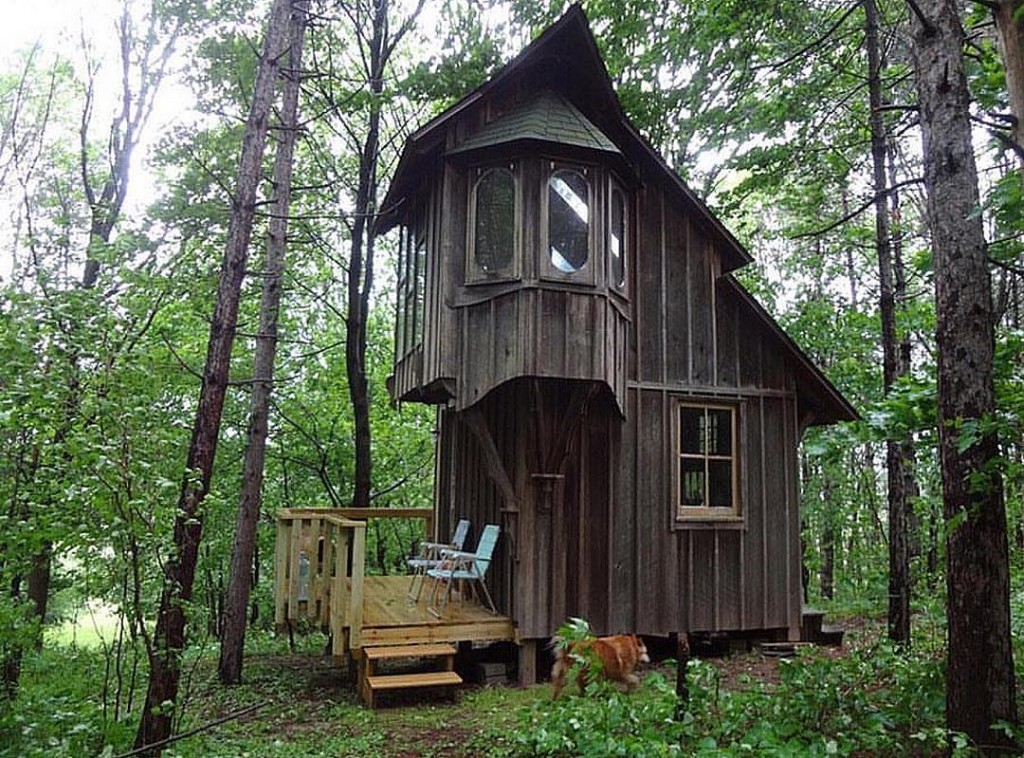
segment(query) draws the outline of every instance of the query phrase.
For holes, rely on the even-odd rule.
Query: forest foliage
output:
[[[119,751],[129,746],[145,691],[148,651],[200,387],[210,317],[267,3],[169,1],[112,6],[101,35],[70,21],[65,34],[3,57],[0,75],[0,654],[5,668],[0,720],[0,755]],[[884,191],[904,285],[896,306],[896,332],[909,357],[907,369],[889,389],[884,388],[863,3],[591,1],[584,6],[627,115],[753,254],[756,263],[739,273],[745,284],[860,411],[862,421],[807,432],[800,454],[806,600],[838,613],[885,614],[888,590],[887,440],[907,440],[912,448],[912,608],[932,619],[944,599],[944,521],[938,449],[934,277],[923,190],[921,142],[905,3],[879,4],[888,184]],[[565,9],[561,2],[431,0],[395,53],[380,91],[360,79],[357,49],[367,2],[313,2],[294,160],[294,184],[250,619],[252,630],[270,630],[274,515],[280,508],[348,505],[354,488],[355,433],[345,364],[348,267],[359,175],[360,125],[373,110],[381,115],[379,179],[385,187],[407,133],[471,90]],[[1013,109],[993,15],[982,3],[965,6],[965,54],[994,301],[996,413],[960,429],[963,445],[997,430],[1010,544],[1012,629],[1024,628],[1024,253],[1024,161],[1011,136]],[[939,623],[909,661],[882,647],[828,675],[825,662],[794,666],[773,694],[739,700],[716,691],[709,668],[696,664],[692,721],[675,726],[700,755],[726,722],[756,748],[794,738],[756,723],[787,724],[775,708],[806,709],[801,729],[821,728],[822,714],[841,713],[845,726],[807,754],[889,749],[864,743],[865,735],[903,734],[939,750],[946,735],[870,720],[910,711],[907,703],[858,707],[907,667],[933,685],[921,707],[940,711]],[[253,265],[245,280],[214,475],[201,509],[205,523],[194,596],[187,608],[191,662],[219,636],[242,469],[262,273]],[[391,405],[385,386],[393,358],[394,240],[376,239],[376,275],[366,325],[374,506],[428,506],[432,497],[434,415],[425,405]],[[646,700],[598,699],[576,718],[596,721],[568,736],[560,710],[533,712],[531,754],[600,753],[564,740],[616,731],[613,719],[659,721],[675,694],[655,681]],[[384,523],[368,534],[374,572],[394,572],[417,535]],[[262,182],[251,260],[260,260],[267,238],[269,182]],[[842,695],[828,704],[807,701],[811,681],[845,676]],[[99,691],[62,691],[46,680],[79,675]],[[47,711],[53,728],[30,726]],[[396,4],[396,19],[416,3]]]

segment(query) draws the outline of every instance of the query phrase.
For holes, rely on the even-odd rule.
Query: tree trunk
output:
[[[826,464],[822,469],[822,490],[821,494],[822,516],[820,586],[822,598],[829,600],[834,599],[835,545],[836,541],[835,524],[836,519],[832,480]]]
[[[993,9],[1004,66],[1008,97],[1011,113],[1015,118],[1011,132],[1011,136],[1016,146],[1018,161],[1024,168],[1024,0],[997,0]]]
[[[896,308],[888,201],[885,194],[888,187],[886,166],[887,156],[887,134],[882,112],[882,71],[884,66],[879,43],[878,12],[875,0],[864,0],[866,24],[865,43],[868,61],[871,147],[875,204],[875,243],[879,269],[880,309],[883,355],[883,387],[887,396],[898,378],[904,372],[900,359],[896,325]],[[888,634],[890,639],[902,645],[910,645],[910,565],[908,544],[907,497],[902,444],[896,439],[887,439],[886,444],[889,538],[888,544],[889,566]]]
[[[1016,723],[1016,699],[1010,631],[1008,550],[1002,478],[999,471],[997,438],[992,427],[995,411],[993,373],[994,330],[990,276],[988,271],[969,115],[970,100],[963,65],[963,32],[956,4],[950,0],[918,0],[910,5],[913,52],[921,120],[928,221],[932,239],[936,288],[940,454],[947,540],[948,648],[946,716],[948,729],[964,733],[983,750],[994,753],[1012,748],[1012,740],[992,725],[999,720]]]
[[[309,0],[294,0],[291,16],[290,38],[291,44],[282,104],[280,136],[273,171],[273,184],[276,195],[268,234],[260,312],[260,322],[253,365],[253,379],[248,436],[243,468],[243,477],[233,545],[218,673],[222,684],[237,684],[241,682],[247,611],[251,587],[257,527],[260,510],[270,403],[277,343],[278,321],[286,253],[294,149],[298,130],[298,103],[302,65],[302,54]]]
[[[170,736],[177,703],[181,671],[181,657],[185,644],[185,611],[192,594],[203,521],[201,505],[210,483],[229,372],[231,351],[235,334],[241,287],[244,276],[270,114],[280,61],[288,44],[287,34],[291,0],[276,0],[271,9],[241,153],[236,192],[232,205],[228,239],[220,274],[199,401],[174,525],[174,552],[167,561],[152,648],[149,652],[150,674],[147,695],[135,743],[136,749],[159,742]]]
[[[354,418],[355,466],[352,505],[356,507],[369,507],[372,479],[370,401],[366,367],[366,329],[370,294],[373,280],[373,223],[377,199],[377,173],[381,112],[380,97],[384,86],[383,74],[387,59],[388,49],[385,44],[388,9],[388,0],[378,0],[373,6],[372,27],[366,63],[371,100],[367,131],[360,156],[359,177],[352,233],[348,278],[348,305],[346,325],[346,369]]]

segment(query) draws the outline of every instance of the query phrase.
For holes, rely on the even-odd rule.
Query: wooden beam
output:
[[[516,494],[515,489],[501,459],[482,411],[478,408],[472,408],[460,416],[467,427],[473,434],[481,445],[487,470],[488,476],[497,487],[509,506],[518,508],[519,499]]]
[[[284,520],[300,518],[338,518],[352,520],[366,520],[374,518],[432,519],[434,514],[432,508],[286,508],[280,510],[277,515],[278,520]]]
[[[591,402],[598,392],[598,387],[597,383],[575,383],[569,404],[557,428],[555,439],[548,451],[544,462],[545,468],[543,473],[559,473],[569,455],[569,449],[574,435],[582,423]]]

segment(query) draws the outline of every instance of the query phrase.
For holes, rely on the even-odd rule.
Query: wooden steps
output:
[[[455,646],[447,643],[428,643],[370,647],[363,649],[360,682],[360,692],[367,707],[374,708],[376,704],[376,693],[383,691],[390,691],[426,687],[451,687],[460,685],[463,680],[454,670]],[[413,659],[440,659],[444,670],[412,673],[403,672],[378,674],[376,670],[378,662],[385,661],[410,660]]]
[[[455,686],[462,683],[462,679],[455,671],[441,671],[406,674],[394,674],[366,677],[366,683],[371,691],[402,689],[420,687],[443,686]]]
[[[801,640],[821,645],[841,646],[843,641],[843,627],[823,624],[825,612],[805,606],[802,611]]]
[[[801,642],[763,642],[759,644],[760,652],[767,657],[776,657],[785,658],[792,657],[798,649],[811,647],[813,643],[800,641]]]

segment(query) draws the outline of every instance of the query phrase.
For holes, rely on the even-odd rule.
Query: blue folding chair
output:
[[[427,571],[441,565],[441,551],[447,549],[462,550],[469,529],[470,523],[468,519],[460,519],[457,523],[450,543],[441,543],[425,541],[421,542],[416,556],[407,559],[407,565],[412,571],[412,579],[406,597],[418,603]]]
[[[489,524],[483,529],[478,542],[476,552],[466,552],[444,548],[441,552],[441,565],[427,570],[427,575],[434,579],[429,610],[432,614],[439,618],[446,612],[455,583],[459,582],[461,598],[465,590],[471,587],[480,587],[492,613],[497,614],[495,605],[484,580],[500,533],[500,526]],[[442,584],[446,585],[440,609],[437,608],[437,595]]]

